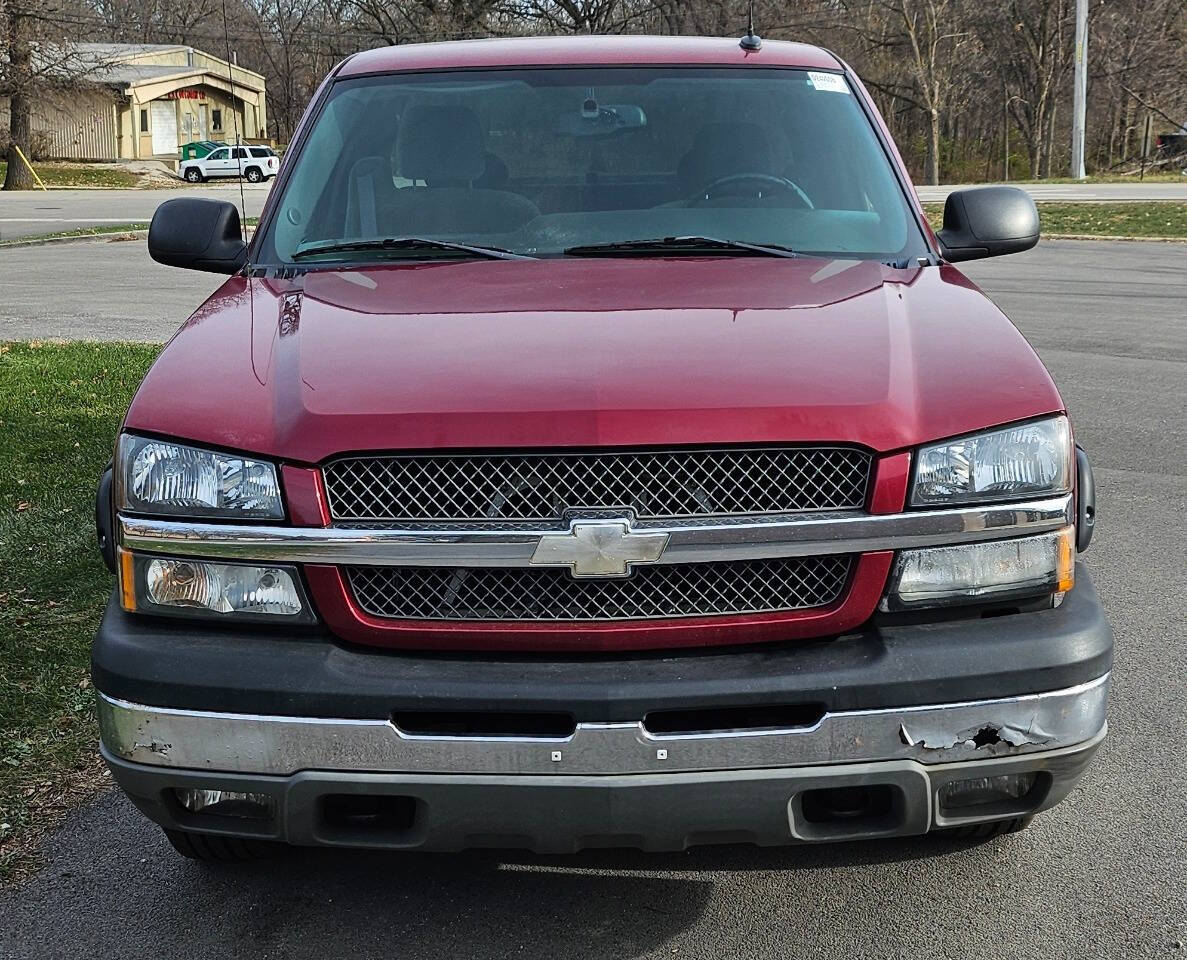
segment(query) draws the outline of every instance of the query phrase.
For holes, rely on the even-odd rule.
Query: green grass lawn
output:
[[[0,885],[28,861],[37,837],[107,781],[96,754],[97,735],[88,672],[90,642],[113,581],[98,556],[93,529],[94,490],[102,468],[110,459],[117,428],[134,391],[160,347],[140,344],[38,343],[0,343]]]
[[[1171,202],[1148,202],[1114,203],[1087,202],[1082,203],[1043,202],[1038,204],[1041,228],[1044,235],[1077,235],[1187,238],[1187,203]],[[942,220],[943,203],[926,203],[924,208],[933,227],[938,228]]]
[[[1056,177],[1032,180],[1011,180],[1010,183],[1039,184],[1047,184],[1108,183],[1106,184],[1153,182],[1187,182],[1187,177],[1173,164],[1171,169],[1156,170],[1148,170],[1143,180],[1138,174],[1122,174],[1110,173],[1094,174],[1082,179],[1067,177]],[[1187,158],[1183,158],[1180,167],[1187,166]]]
[[[39,241],[78,237],[100,237],[110,235],[118,236],[140,230],[148,230],[149,224],[145,222],[130,222],[119,224],[104,224],[95,226],[55,232],[33,237],[22,237],[6,241],[0,241],[0,247],[23,245],[33,241]],[[250,217],[241,223],[249,229],[258,225],[258,217]]]
[[[125,234],[138,230],[146,230],[150,224],[142,222],[131,222],[123,224],[104,224],[95,226],[55,232],[34,237],[20,237],[12,240],[0,241],[0,247],[26,244],[31,240],[48,240],[72,237],[87,237]]]
[[[88,164],[74,164],[55,162],[34,162],[34,169],[47,187],[77,186],[86,187],[110,187],[133,188],[140,186],[140,178],[126,171]],[[0,161],[0,184],[6,175],[7,165],[4,161]]]

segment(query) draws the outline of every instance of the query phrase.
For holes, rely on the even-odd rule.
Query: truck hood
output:
[[[347,451],[441,448],[605,446],[846,441],[884,452],[1063,409],[1061,400],[1045,369],[1021,334],[972,283],[951,266],[897,270],[874,262],[814,259],[678,258],[446,262],[310,272],[291,280],[234,277],[226,282],[178,331],[146,377],[127,415],[126,427],[307,464]]]

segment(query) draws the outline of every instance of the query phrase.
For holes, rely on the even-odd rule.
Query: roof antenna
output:
[[[740,43],[741,48],[747,52],[761,50],[762,42],[762,38],[754,33],[754,0],[749,0],[748,9],[748,19],[747,34],[741,38]]]

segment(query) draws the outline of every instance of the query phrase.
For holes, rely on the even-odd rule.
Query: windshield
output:
[[[256,254],[257,262],[354,262],[378,259],[480,256],[463,246],[533,257],[616,255],[761,255],[760,246],[807,255],[895,260],[928,255],[924,240],[871,124],[842,75],[791,69],[667,68],[562,68],[382,75],[337,82],[311,128]]]

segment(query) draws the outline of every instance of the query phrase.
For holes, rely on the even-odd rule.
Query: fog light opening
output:
[[[942,812],[965,812],[980,811],[993,807],[1003,807],[1006,813],[1021,806],[1028,806],[1042,788],[1039,775],[1033,772],[949,781],[939,789],[939,804]]]
[[[247,792],[184,788],[178,788],[173,791],[179,805],[190,813],[257,820],[267,820],[273,818],[275,811],[275,804],[272,798],[266,794]]]

